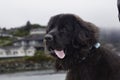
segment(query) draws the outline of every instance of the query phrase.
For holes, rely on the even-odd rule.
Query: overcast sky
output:
[[[32,23],[37,23],[43,25],[47,25],[48,22],[51,16],[62,13],[71,13],[79,15],[82,18],[87,21],[91,22],[100,27],[109,27],[107,28],[113,27],[115,28],[120,27],[120,24],[118,18],[118,13],[116,3],[117,5],[117,0],[0,0],[0,27],[7,27],[5,28],[18,27],[24,25],[28,20]]]

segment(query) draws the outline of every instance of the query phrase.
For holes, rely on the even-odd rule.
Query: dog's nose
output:
[[[52,41],[53,40],[53,36],[49,34],[45,35],[45,40],[48,41]]]

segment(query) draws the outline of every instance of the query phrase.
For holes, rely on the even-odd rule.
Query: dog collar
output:
[[[98,42],[95,44],[91,47],[90,46],[90,50],[97,48],[95,49],[97,49],[102,45]]]
[[[98,41],[94,46],[94,47],[89,48],[91,49],[95,48],[98,49],[101,45]],[[85,58],[89,57],[89,53],[87,57],[84,57],[83,57],[80,62],[82,62],[83,61],[87,59]]]

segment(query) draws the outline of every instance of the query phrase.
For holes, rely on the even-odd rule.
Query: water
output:
[[[65,80],[65,78],[66,74],[62,72],[63,73],[55,73],[55,72],[51,70],[52,71],[36,71],[24,72],[18,73],[6,74],[0,75],[0,80]]]

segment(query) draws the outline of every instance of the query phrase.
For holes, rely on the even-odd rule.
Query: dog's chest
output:
[[[108,71],[106,71],[106,72],[101,69],[98,68],[98,65],[82,65],[73,69],[69,70],[67,75],[66,80],[113,80],[111,79],[110,79]]]
[[[73,70],[68,71],[68,73],[66,79],[67,80],[95,80],[95,73],[93,69],[92,71],[92,68],[83,67],[79,67],[79,69],[77,68]]]

